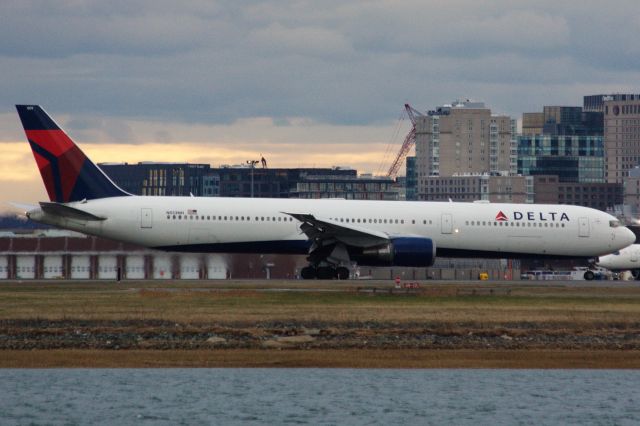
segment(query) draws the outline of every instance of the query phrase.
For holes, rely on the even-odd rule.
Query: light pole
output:
[[[251,194],[251,198],[255,197],[254,196],[254,166],[260,161],[256,160],[247,160],[246,163],[250,165],[251,169],[250,175],[251,177],[251,188],[250,192]]]

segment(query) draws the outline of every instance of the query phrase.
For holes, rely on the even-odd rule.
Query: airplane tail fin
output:
[[[15,105],[46,188],[50,201],[62,203],[111,197],[131,195],[121,189],[99,168],[89,159],[67,135],[48,115],[39,105]]]

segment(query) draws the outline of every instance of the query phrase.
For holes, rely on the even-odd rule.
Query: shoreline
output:
[[[394,369],[628,369],[640,369],[640,350],[595,350],[591,351],[573,350],[410,350],[394,349],[372,350],[368,349],[322,350],[227,349],[217,350],[93,350],[71,349],[67,350],[4,350],[0,352],[0,368],[33,368],[37,369],[56,368],[371,368]]]

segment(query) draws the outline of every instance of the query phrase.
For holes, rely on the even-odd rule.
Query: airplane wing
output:
[[[322,240],[323,242],[334,241],[341,242],[349,246],[362,247],[369,247],[376,246],[388,243],[391,237],[385,233],[370,229],[355,226],[351,224],[346,224],[328,219],[319,219],[310,214],[291,213],[283,212],[302,222],[300,227],[303,233],[312,241]]]

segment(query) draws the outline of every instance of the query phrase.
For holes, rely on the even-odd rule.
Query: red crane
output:
[[[410,106],[409,104],[404,104],[405,110],[412,124],[412,128],[405,138],[403,143],[395,159],[387,172],[387,177],[395,178],[398,172],[411,148],[415,144],[416,128],[416,117],[425,115]]]

